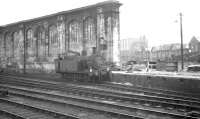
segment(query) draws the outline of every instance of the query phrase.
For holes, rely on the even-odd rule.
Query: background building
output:
[[[167,44],[155,47],[152,47],[151,52],[150,60],[151,59],[153,61],[172,62],[177,62],[178,64],[178,69],[182,68],[181,67],[181,44],[175,43],[177,44]],[[188,44],[184,44],[183,51],[183,57],[184,65],[185,69],[188,65],[195,64],[199,64],[200,62],[200,41],[194,35],[194,38],[193,36]]]
[[[176,57],[181,55],[181,44],[177,43],[173,44],[167,44],[155,47],[152,47],[151,52],[150,60],[151,59],[153,61],[171,61],[175,60]],[[183,54],[187,54],[189,53],[189,49],[188,49],[186,44],[184,44],[183,47]]]
[[[189,43],[189,48],[191,53],[200,52],[200,42],[195,36],[193,37],[192,38]]]
[[[147,57],[148,55],[147,56],[148,41],[145,36],[142,36],[138,38],[133,38],[121,39],[120,44],[120,59],[121,63],[124,63],[128,61],[143,61],[148,58]]]

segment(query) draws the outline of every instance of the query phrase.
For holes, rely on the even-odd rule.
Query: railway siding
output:
[[[41,100],[50,102],[54,103],[58,103],[62,105],[68,105],[72,106],[73,109],[74,105],[76,107],[85,108],[86,111],[87,109],[91,110],[90,113],[93,110],[99,111],[105,113],[103,114],[109,113],[113,115],[119,115],[119,117],[140,118],[142,119],[147,117],[150,116],[155,116],[157,115],[149,114],[150,112],[154,113],[154,110],[146,109],[137,107],[135,108],[128,106],[117,104],[117,102],[109,101],[101,101],[97,99],[89,99],[77,96],[66,96],[55,94],[46,94],[43,92],[42,91],[39,95],[38,93],[40,92],[32,92],[26,93],[29,91],[25,90],[27,91],[23,90],[26,92],[18,91],[12,91],[11,90],[10,95],[18,96],[21,97],[32,98],[35,100]],[[162,115],[162,111],[157,111],[157,113],[159,113],[163,116],[167,118],[169,116],[167,112],[166,115],[164,112]],[[139,109],[141,113],[143,110],[143,114],[138,115],[139,111]],[[57,109],[59,108],[57,105]],[[178,118],[178,115],[177,116]]]
[[[30,79],[26,80],[26,78],[22,79],[19,77],[12,77],[6,76],[1,78],[1,83],[8,84],[10,85],[0,85],[9,90],[11,95],[23,97],[28,98],[39,98],[39,100],[43,100],[60,103],[64,103],[68,104],[70,100],[71,101],[70,105],[81,105],[85,108],[89,107],[97,110],[97,109],[108,113],[110,110],[114,115],[119,114],[125,116],[125,115],[133,117],[142,118],[146,118],[150,116],[157,116],[165,118],[177,118],[175,119],[181,118],[185,118],[188,113],[196,109],[197,110],[199,109],[199,105],[198,101],[182,100],[174,98],[168,98],[157,96],[150,96],[156,92],[149,92],[150,94],[146,93],[142,95],[131,90],[127,92],[127,90],[117,87],[113,88],[113,87],[108,88],[105,84],[92,86],[87,85],[67,84],[49,81],[32,80]],[[195,118],[188,116],[188,118],[195,119]],[[162,101],[158,99],[161,97]],[[148,97],[151,98],[149,101]],[[181,108],[179,109],[175,107]]]
[[[132,104],[133,107],[126,105],[128,106],[126,106],[122,104],[121,105],[121,106],[116,102],[112,100],[110,101],[106,101],[106,98],[105,100],[104,98],[105,101],[100,100],[96,99],[91,100],[90,98],[90,100],[86,99],[87,98],[81,98],[76,96],[72,96],[72,97],[68,95],[69,96],[63,96],[58,94],[58,91],[53,91],[55,92],[50,93],[46,93],[46,95],[48,96],[44,98],[43,95],[42,98],[47,99],[50,100],[48,99],[52,100],[52,93],[53,93],[54,96],[53,97],[55,97],[60,98],[58,99],[69,98],[75,100],[80,100],[80,102],[87,102],[89,101],[90,103],[87,103],[89,104],[92,102],[93,103],[99,103],[99,101],[100,101],[100,105],[98,106],[103,108],[103,110],[106,110],[104,106],[111,105],[112,105],[113,109],[115,105],[116,107],[117,105],[117,107],[125,109],[126,107],[129,111],[130,109],[137,112],[135,113],[138,114],[138,111],[135,110],[140,109],[141,111],[145,111],[143,113],[146,111],[146,112],[155,113],[155,111],[158,115],[158,113],[163,116],[164,115],[170,115],[170,111],[169,109],[167,113],[166,110],[164,114],[163,110],[159,109],[156,110],[149,107],[146,107],[146,109],[144,107],[137,105],[136,104],[134,109]],[[31,95],[29,94],[25,94],[28,92],[30,93],[30,90],[28,89],[23,89],[23,93],[22,91],[21,94],[18,92],[20,95],[26,95],[31,96],[38,97],[38,94],[39,92],[40,96],[39,94],[39,97],[41,97],[40,94],[41,96],[43,94],[44,96],[43,92],[44,94],[45,92],[44,92],[40,90],[36,91],[35,89],[33,90],[35,94],[33,94],[33,91]],[[171,110],[171,115],[174,116],[176,115],[176,119],[178,117],[184,117],[184,114],[185,113],[179,113],[179,115],[173,114]],[[12,89],[16,91],[9,92],[11,93],[9,94],[15,95],[17,89],[20,90],[22,89],[16,88]],[[121,112],[119,112],[115,110],[115,112],[119,113]],[[61,103],[65,103],[62,101],[62,102],[58,101]],[[86,106],[88,107],[90,105],[88,105]],[[8,86],[7,86],[8,88],[10,87]],[[43,93],[41,95],[40,92],[41,93]],[[109,104],[110,102],[112,104]],[[183,115],[183,116],[179,116],[182,115]],[[68,100],[70,99],[66,99]],[[107,102],[108,104],[106,104]],[[79,105],[81,105],[80,103]],[[77,105],[77,102],[76,103]],[[161,111],[158,111],[159,110]]]

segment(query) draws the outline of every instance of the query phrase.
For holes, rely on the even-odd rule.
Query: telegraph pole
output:
[[[180,15],[180,28],[181,42],[181,69],[183,70],[184,69],[184,65],[183,54],[183,36],[182,23],[182,13],[178,14]]]

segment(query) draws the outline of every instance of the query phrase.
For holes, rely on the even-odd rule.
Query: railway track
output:
[[[110,90],[116,90],[128,92],[133,92],[142,93],[148,95],[152,95],[154,96],[165,97],[178,99],[193,100],[200,101],[200,94],[196,94],[195,92],[195,94],[179,92],[170,90],[166,90],[160,89],[150,88],[139,86],[132,86],[134,85],[129,86],[130,84],[128,85],[120,83],[112,82],[106,82],[102,84],[91,84],[96,86],[98,86],[96,87],[100,86],[100,88],[106,88]],[[7,75],[9,76],[14,74],[4,74]],[[45,80],[46,80],[48,81],[49,80],[45,78]],[[31,78],[27,76],[25,76],[28,78]],[[36,80],[38,78],[37,76]],[[16,76],[15,74],[14,76]]]
[[[113,101],[102,100],[96,99],[91,99],[83,98],[79,96],[75,96],[71,95],[72,96],[60,94],[57,92],[56,94],[52,93],[48,93],[45,91],[37,90],[33,89],[31,90],[27,88],[18,88],[9,86],[5,86],[9,89],[9,94],[21,97],[26,97],[32,98],[35,100],[45,100],[45,102],[49,101],[64,104],[79,106],[84,107],[85,104],[87,106],[84,108],[89,108],[89,106],[92,110],[96,109],[95,110],[105,111],[106,109],[106,113],[111,112],[112,109],[112,114],[116,114],[116,115],[120,114],[120,118],[125,117],[129,117],[145,118],[152,117],[156,118],[154,114],[158,114],[164,118],[168,118],[169,116],[173,118],[183,118],[183,116],[177,114],[169,113],[165,113],[161,111],[151,109],[147,109],[137,106],[137,108],[135,107],[130,106],[121,104]],[[138,110],[142,112],[137,112]],[[137,113],[133,113],[134,112],[135,112]],[[95,107],[94,105],[95,103]]]
[[[72,115],[62,114],[55,111],[49,110],[45,108],[37,106],[33,106],[32,103],[24,103],[24,101],[20,101],[19,98],[17,102],[16,98],[12,100],[12,97],[6,98],[2,98],[1,96],[0,101],[0,112],[6,116],[12,119],[45,119],[79,119],[79,118]]]
[[[115,103],[111,105],[113,106],[111,107],[118,106],[117,108],[122,108],[130,110],[133,112],[151,113],[152,114],[163,116],[168,116],[172,118],[190,118],[192,119],[196,117],[187,116],[185,115],[185,111],[191,111],[196,109],[197,110],[200,108],[197,106],[186,105],[182,105],[177,103],[168,103],[164,101],[163,101],[144,99],[144,97],[140,98],[134,98],[129,96],[131,95],[127,94],[126,96],[119,93],[119,91],[117,92],[113,91],[115,92],[111,94],[112,91],[108,92],[107,90],[107,95],[105,90],[103,90],[95,88],[95,90],[90,87],[78,86],[64,86],[63,89],[68,90],[69,91],[65,93],[73,93],[73,95],[77,95],[88,98],[88,96],[91,98],[101,98],[101,100],[109,101],[106,103],[110,103],[114,102]],[[39,87],[39,84],[41,84],[41,82],[37,82],[32,81],[31,80],[32,84],[31,85],[34,87]],[[54,87],[54,91],[56,87],[55,84],[50,83],[47,85],[51,85],[50,88]],[[171,106],[164,110],[162,110],[164,106],[169,106],[169,105]],[[175,111],[174,108],[178,108],[179,106],[180,110],[179,111]],[[144,117],[137,117],[139,118],[143,118],[147,116],[142,116]],[[103,104],[99,104],[101,105],[105,104],[105,101]],[[138,107],[133,109],[132,107]],[[33,86],[33,82],[34,82],[34,85],[36,86]],[[59,88],[60,91],[62,88]],[[195,103],[193,102],[188,102],[191,103]],[[138,106],[138,105],[142,105],[143,106]],[[58,86],[57,89],[58,91]],[[144,107],[146,108],[141,108]],[[180,108],[185,108],[183,109]],[[186,109],[188,110],[183,110]],[[30,86],[30,82],[29,83]],[[123,103],[123,107],[122,106]]]
[[[0,119],[26,119],[21,116],[8,111],[4,109],[5,110],[1,109],[3,110],[0,110]]]
[[[19,89],[17,93],[16,91],[11,91],[9,94],[10,99],[8,100],[16,103],[22,103],[30,106],[31,105],[38,108],[44,108],[47,110],[52,110],[60,114],[65,115],[67,113],[72,115],[78,119],[94,119],[95,117],[98,119],[109,119],[112,117],[111,116],[105,113],[101,112],[94,108],[88,107],[86,107],[86,104],[84,105],[80,103],[75,103],[71,101],[66,101],[64,102],[63,100],[53,97],[48,96],[48,99],[44,94],[42,95],[37,94],[29,92],[30,93],[19,92]],[[116,113],[113,113],[114,116],[112,118],[114,119],[123,118],[122,115]],[[56,117],[56,119],[75,119],[73,118],[60,118]],[[114,118],[115,114],[116,114],[117,118]],[[45,119],[50,119],[46,117]],[[128,116],[127,114],[126,117]],[[5,100],[7,100],[6,98]],[[105,110],[104,112],[106,112]],[[41,119],[43,119],[42,117]]]
[[[75,102],[71,100],[71,102],[68,101],[68,102],[62,100],[62,101],[58,99],[60,97],[54,98],[52,96],[50,100],[50,97],[44,97],[44,93],[43,93],[39,95],[33,94],[33,92],[31,92],[27,93],[28,87],[27,89],[23,91],[26,91],[26,94],[25,92],[17,93],[16,90],[18,89],[13,89],[16,91],[14,92],[13,92],[9,90],[9,97],[13,97],[11,98],[15,100],[16,98],[18,99],[20,98],[21,100],[20,101],[26,102],[26,101],[31,99],[33,101],[30,101],[31,104],[35,104],[33,102],[36,100],[44,101],[42,103],[42,105],[47,102],[51,102],[51,108],[53,104],[57,107],[56,108],[56,109],[60,109],[62,107],[57,106],[59,102],[59,105],[64,105],[65,107],[65,109],[61,109],[63,110],[75,108],[72,112],[74,115],[75,111],[79,114],[80,117],[80,112],[84,114],[83,115],[93,112],[99,112],[92,115],[91,114],[86,118],[89,119],[95,119],[93,118],[102,119],[133,119],[131,118],[138,119],[144,119],[144,117],[140,116],[139,116],[132,114],[125,113],[116,109],[106,108],[105,107],[101,105],[101,107],[96,105],[97,104],[89,106],[89,104],[88,106],[88,100],[78,99],[81,101],[77,102],[77,101]],[[87,103],[80,103],[83,101],[87,102]],[[3,88],[7,88],[8,90],[8,87],[5,87],[1,86]],[[97,116],[97,115],[101,113],[101,116]],[[66,106],[67,105],[69,106],[67,109]],[[53,103],[57,103],[57,105],[56,105]],[[38,93],[41,91],[40,89]],[[78,112],[76,111],[79,110]],[[74,97],[73,99],[75,99]],[[87,113],[86,111],[87,109]],[[94,104],[94,101],[93,102]],[[78,108],[80,109],[77,109]],[[110,116],[111,115],[113,116]],[[99,117],[101,118],[98,118]]]
[[[99,86],[104,88],[108,88],[113,90],[117,90],[131,92],[145,93],[146,94],[158,96],[163,97],[176,98],[176,99],[178,98],[183,99],[196,100],[200,100],[200,94],[196,94],[195,92],[195,94],[179,92],[175,91],[159,89],[143,87],[141,86],[131,86],[123,84],[121,84],[113,82],[106,82],[103,84],[98,84],[95,86]]]
[[[150,102],[159,104],[160,102],[161,106],[163,103],[163,107],[170,106],[177,108],[179,107],[182,108],[187,108],[191,110],[195,109],[198,110],[200,105],[199,101],[184,100],[180,99],[167,98],[154,96],[144,95],[139,93],[125,92],[111,91],[106,90],[101,88],[95,88],[96,92],[93,92],[94,88],[93,86],[79,86],[76,85],[72,86],[61,86],[63,90],[64,91],[68,91],[73,92],[71,91],[78,93],[85,93],[98,96],[98,95],[103,96],[105,96],[110,99],[111,98],[115,99],[116,98],[121,99],[126,101],[143,102]],[[35,82],[36,87],[39,87],[40,83],[37,83]],[[54,84],[53,85],[49,84],[47,85],[52,85],[49,87],[54,88],[52,87],[56,88]],[[61,89],[60,87],[59,89]],[[169,108],[170,110],[170,107]]]

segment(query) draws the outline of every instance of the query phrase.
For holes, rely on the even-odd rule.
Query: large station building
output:
[[[0,27],[0,63],[1,67],[6,68],[12,67],[11,69],[16,71],[35,72],[45,72],[50,73],[54,72],[54,60],[59,56],[65,55],[70,52],[75,52],[85,56],[90,56],[94,49],[100,54],[108,61],[115,62],[119,62],[119,40],[120,36],[119,21],[119,7],[122,5],[117,1],[105,1],[107,2],[97,3],[97,4],[80,8],[49,15],[33,19],[18,22],[5,25]]]

